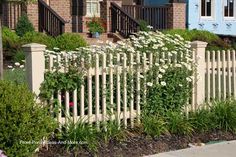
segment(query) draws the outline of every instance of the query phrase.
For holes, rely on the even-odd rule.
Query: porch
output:
[[[82,33],[88,32],[87,23],[89,21],[95,16],[100,17],[104,24],[106,32],[118,33],[125,38],[139,30],[140,26],[140,21],[145,21],[155,29],[160,30],[177,28],[181,29],[185,29],[185,23],[186,19],[185,10],[186,7],[184,3],[177,1],[173,1],[162,6],[143,6],[143,0],[70,0],[72,1],[64,0],[38,0],[38,2],[26,5],[15,1],[13,1],[1,4],[0,15],[1,13],[2,24],[12,29],[15,29],[19,17],[24,13],[26,13],[36,29],[41,32],[45,32],[50,35],[55,36],[59,35],[65,32],[78,32]]]

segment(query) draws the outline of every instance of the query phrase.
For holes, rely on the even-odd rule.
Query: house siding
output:
[[[227,19],[229,20],[224,19],[223,10],[223,1],[221,0],[215,0],[214,3],[215,3],[214,6],[213,18],[211,19],[204,19],[200,17],[200,0],[188,0],[188,22],[187,24],[189,29],[196,29],[203,30],[207,30],[216,34],[223,35],[229,35],[236,36],[236,18],[235,18],[232,20]]]

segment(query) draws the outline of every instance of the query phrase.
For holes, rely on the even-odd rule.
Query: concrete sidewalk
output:
[[[181,150],[174,151],[157,154],[148,156],[149,157],[236,157],[236,141],[230,141],[228,142],[223,142],[215,144],[208,145],[200,147],[189,148]]]

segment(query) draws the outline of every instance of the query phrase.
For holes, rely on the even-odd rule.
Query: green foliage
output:
[[[185,68],[171,67],[170,66],[162,76],[159,83],[155,84],[149,88],[148,87],[146,104],[144,106],[145,114],[149,115],[150,114],[158,114],[165,115],[166,112],[169,111],[181,112],[183,107],[187,104],[188,98],[190,97],[191,89],[190,83],[186,80],[189,76],[191,76],[192,72]],[[156,68],[159,68],[155,66],[154,66],[152,71],[156,74]]]
[[[48,49],[52,50],[56,45],[56,42],[54,38],[43,33],[35,32],[29,32],[25,34],[24,35],[21,39],[22,43],[25,44],[32,43],[36,43],[43,44],[47,46],[47,50]]]
[[[17,63],[23,64],[23,62],[25,59],[25,55],[23,51],[24,50],[19,50],[21,51],[17,51],[14,56],[13,59],[14,62],[19,62]]]
[[[194,113],[190,113],[189,117],[190,119],[190,121],[194,127],[194,128],[196,131],[205,132],[214,130],[231,131],[236,131],[236,101],[234,100],[224,100],[226,101],[221,101],[213,102],[209,108],[210,109],[201,109]]]
[[[215,125],[215,128],[220,130],[231,131],[236,131],[236,101],[234,100],[225,100],[227,101],[216,102],[212,104],[214,106],[211,109],[212,114],[213,112],[213,116],[212,120]]]
[[[28,32],[33,32],[34,30],[33,24],[31,23],[26,14],[25,14],[20,17],[16,27],[16,34],[21,37]]]
[[[193,132],[193,128],[191,123],[188,120],[186,115],[182,113],[178,112],[176,112],[168,111],[166,114],[167,127],[169,132],[173,134],[184,135],[189,135]]]
[[[126,136],[123,129],[119,126],[117,120],[112,120],[110,121],[109,121],[105,123],[103,123],[101,128],[102,128],[99,133],[99,137],[103,140],[104,140],[105,143],[108,143],[110,139],[111,141],[112,139],[118,141],[124,140],[126,137]]]
[[[51,117],[48,112],[48,108],[44,107],[39,104],[36,104],[34,100],[34,95],[30,92],[26,86],[22,85],[17,85],[13,83],[5,81],[0,81],[0,116],[1,114],[0,123],[0,129],[1,127],[0,136],[0,148],[4,150],[7,156],[11,157],[22,156],[31,156],[35,151],[37,147],[38,149],[39,144],[35,143],[28,144],[24,144],[24,142],[40,142],[44,137],[48,137],[54,130],[56,126],[54,121]]]
[[[12,32],[9,28],[3,27],[2,31],[3,41],[4,56],[8,58],[9,57],[13,57],[18,50],[21,49],[21,45],[20,38],[17,36],[15,32]]]
[[[26,84],[26,75],[24,69],[20,68],[15,68],[17,69],[10,69],[4,70],[4,74],[3,77],[4,75],[4,80],[10,81],[15,83],[18,84]]]
[[[146,134],[151,136],[152,137],[159,137],[160,135],[168,133],[168,130],[166,126],[167,123],[163,117],[159,115],[155,115],[151,114],[149,115],[143,115],[142,117],[142,121],[143,129]]]
[[[166,34],[172,34],[170,35],[178,34],[182,36],[185,40],[192,41],[198,40],[200,41],[204,41],[208,43],[208,45],[207,49],[214,50],[221,49],[225,49],[230,48],[230,45],[229,45],[225,42],[218,36],[215,34],[208,31],[198,30],[185,30],[176,29],[172,30],[168,30],[163,32]]]
[[[85,40],[78,34],[70,33],[66,33],[62,35],[61,35],[56,38],[56,47],[60,48],[62,50],[70,50],[68,51],[72,50],[72,51],[77,49],[75,48],[83,47],[87,46],[87,44]]]
[[[96,151],[98,146],[98,140],[96,128],[93,125],[83,122],[83,120],[78,120],[75,124],[71,119],[70,122],[64,126],[61,132],[58,136],[58,140],[63,141],[70,141],[74,143],[75,141],[75,144],[72,144],[68,143],[64,145],[67,149],[74,150],[78,148],[78,147],[80,148],[85,147],[92,151]]]
[[[213,113],[209,110],[205,109],[200,109],[194,112],[190,112],[189,115],[189,121],[192,125],[193,126],[195,131],[198,132],[208,132],[212,130],[213,128],[214,130],[214,124],[212,122]]]
[[[100,34],[104,32],[105,31],[101,21],[99,18],[95,18],[95,16],[92,20],[87,23],[87,27],[89,28],[89,32],[93,34],[94,33],[98,32]]]
[[[146,21],[142,20],[140,20],[139,23],[140,27],[140,31],[143,31],[148,32],[152,30],[148,27],[148,23]]]

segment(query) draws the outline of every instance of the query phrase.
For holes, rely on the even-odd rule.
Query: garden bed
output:
[[[102,144],[98,149],[97,156],[110,157],[114,156],[133,157],[137,157],[141,156],[155,154],[175,150],[187,148],[189,147],[189,143],[206,143],[212,141],[227,141],[236,139],[236,134],[231,132],[226,132],[218,131],[207,133],[194,134],[191,136],[187,136],[167,135],[161,136],[158,138],[150,138],[142,134],[137,133],[133,131],[127,132],[127,136],[126,140],[122,141],[122,142],[114,140],[110,140],[109,144]],[[82,157],[94,156],[95,154],[85,149],[81,149],[77,151],[73,151],[69,152],[64,149],[61,145],[50,145],[48,150],[45,148],[41,149],[38,155],[40,157],[68,156],[72,156],[76,155]]]

